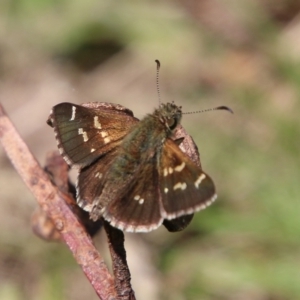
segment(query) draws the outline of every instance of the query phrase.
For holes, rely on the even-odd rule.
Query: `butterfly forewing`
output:
[[[54,107],[50,116],[50,124],[54,127],[58,143],[58,147],[66,161],[71,165],[75,165],[83,167],[87,166],[99,157],[113,149],[119,145],[122,139],[137,120],[125,111],[116,111],[105,107],[90,109],[90,108],[70,103],[61,103]]]
[[[183,215],[190,214],[194,212],[205,208],[215,200],[216,196],[214,184],[210,177],[206,174],[189,159],[179,148],[176,143],[168,139],[163,146],[163,147],[158,166],[159,170],[160,189],[162,204],[166,214],[165,219],[172,219]]]

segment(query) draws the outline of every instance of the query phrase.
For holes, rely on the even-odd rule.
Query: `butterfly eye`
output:
[[[167,123],[168,127],[172,130],[176,128],[177,124],[177,119],[175,118],[167,118]]]

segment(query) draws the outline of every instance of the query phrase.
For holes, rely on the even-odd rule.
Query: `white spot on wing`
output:
[[[88,141],[88,137],[86,132],[83,132],[83,138],[84,142],[87,142]]]
[[[87,132],[83,131],[83,129],[81,128],[78,129],[78,134],[82,134],[83,136],[83,141],[86,142],[89,140],[88,135],[87,137]]]
[[[180,172],[184,169],[185,165],[185,162],[182,162],[182,164],[175,167],[174,170],[178,172]]]
[[[74,106],[72,106],[72,114],[70,120],[71,121],[73,121],[75,119],[76,111],[76,107]]]
[[[94,127],[98,129],[101,129],[102,127],[100,122],[99,121],[98,116],[94,116]]]
[[[170,175],[171,174],[172,174],[174,170],[172,169],[174,168],[169,167],[168,171]]]
[[[105,131],[103,131],[100,133],[102,138],[104,138],[108,136],[108,133]]]
[[[139,204],[142,205],[144,203],[144,199],[143,198],[139,200]]]
[[[135,197],[134,195],[134,200],[138,200],[136,201],[140,200],[140,195],[136,195]]]
[[[206,176],[203,172],[197,179],[194,184],[197,189],[199,188],[199,186],[202,181],[202,180],[206,178]]]
[[[167,194],[168,192],[168,188],[164,188],[164,193]]]
[[[96,179],[98,177],[100,180],[102,178],[103,174],[99,172],[98,171],[95,175]]]
[[[107,138],[104,138],[104,143],[106,144],[110,142],[111,141],[109,137],[105,137]]]
[[[94,147],[93,149],[92,147],[90,152],[93,153],[95,151]]]
[[[106,131],[102,131],[100,134],[103,139],[104,137],[104,143],[106,144],[110,142],[112,140],[108,137],[108,133]]]
[[[187,186],[187,185],[184,181],[183,183],[179,182],[175,184],[173,188],[174,190],[178,189],[185,190]]]

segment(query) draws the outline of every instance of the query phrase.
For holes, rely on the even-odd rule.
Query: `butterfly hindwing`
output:
[[[118,146],[123,138],[131,127],[138,121],[125,111],[117,111],[114,109],[105,107],[93,108],[86,107],[70,103],[62,103],[53,107],[50,117],[49,123],[54,127],[59,150],[67,162],[71,165],[76,165],[82,167],[89,165],[99,157]]]
[[[102,216],[114,226],[122,230],[139,232],[142,231],[150,231],[155,229],[160,226],[163,221],[163,218],[161,214],[161,207],[159,199],[158,180],[158,174],[155,163],[153,161],[149,161],[137,170],[138,176],[128,185],[125,193],[121,195],[119,194],[108,204]]]
[[[167,219],[171,219],[198,211],[205,208],[215,200],[216,196],[214,184],[210,177],[191,161],[189,157],[182,152],[174,141],[167,139],[163,146],[162,152],[158,163],[160,187],[160,192],[163,206],[166,215],[164,217]]]
[[[106,175],[111,164],[116,155],[116,148],[104,155],[98,159],[93,163],[91,165],[81,169],[78,175],[76,188],[77,192],[77,202],[79,206],[85,210],[90,212],[92,209],[94,201],[102,192],[104,186],[105,180]]]

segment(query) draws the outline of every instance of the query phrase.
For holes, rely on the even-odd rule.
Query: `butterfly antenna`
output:
[[[216,110],[226,110],[233,114],[233,110],[230,108],[226,106],[219,106],[217,107],[208,109],[197,111],[189,112],[185,112],[181,114],[190,114],[199,113],[211,111]]]
[[[158,94],[159,106],[161,103],[160,91],[159,84],[159,73],[160,67],[161,65],[159,60],[155,60],[155,61],[157,65],[156,81],[157,92]]]

